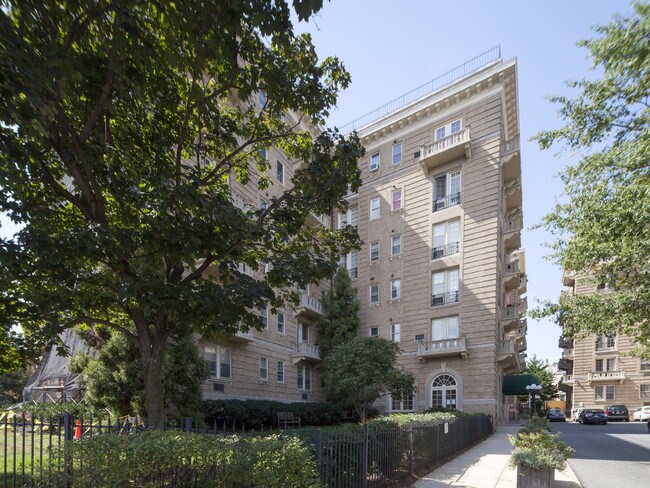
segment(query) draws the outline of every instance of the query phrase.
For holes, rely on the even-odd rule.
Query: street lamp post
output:
[[[530,415],[534,416],[536,412],[535,411],[535,398],[537,393],[538,395],[542,388],[541,385],[537,385],[533,383],[534,384],[528,385],[526,387],[527,392],[528,391],[531,403],[531,408],[532,414]]]

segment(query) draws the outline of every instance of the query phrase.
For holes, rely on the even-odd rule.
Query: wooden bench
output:
[[[279,429],[296,428],[300,428],[301,424],[301,420],[299,416],[294,416],[293,412],[277,412],[278,427]]]

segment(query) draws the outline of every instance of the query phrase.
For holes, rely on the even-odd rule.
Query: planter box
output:
[[[520,466],[517,466],[517,488],[552,488],[554,483],[555,469],[550,469],[539,471],[534,471],[528,470]]]

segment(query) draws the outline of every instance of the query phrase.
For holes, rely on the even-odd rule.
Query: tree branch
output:
[[[126,336],[130,340],[135,340],[136,336],[130,331],[124,327],[104,319],[96,318],[81,314],[83,315],[79,315],[80,322],[88,322],[106,326],[120,332]]]

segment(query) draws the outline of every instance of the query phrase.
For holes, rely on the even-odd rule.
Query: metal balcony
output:
[[[434,200],[433,205],[432,212],[439,211],[453,206],[460,205],[461,201],[461,192],[457,192],[459,193],[454,193],[446,196],[442,198],[436,199]]]
[[[469,158],[471,154],[471,147],[470,128],[469,126],[457,132],[436,141],[432,144],[428,145],[422,145],[420,149],[420,164],[426,174],[431,169],[447,162],[463,157]]]
[[[294,314],[297,317],[307,317],[313,319],[317,319],[323,315],[323,311],[321,302],[316,298],[305,293],[301,293],[300,298],[299,304],[296,306]]]
[[[620,383],[624,381],[625,377],[625,371],[621,370],[622,371],[611,371],[593,372],[589,372],[587,376],[587,380],[589,383],[596,382],[609,382],[616,381]]]
[[[331,217],[326,215],[316,215],[310,212],[307,217],[306,222],[307,226],[322,226],[327,228],[331,228]]]
[[[520,278],[519,260],[516,259],[512,261],[505,264],[503,268],[502,274],[504,286],[508,289],[519,288]]]
[[[459,355],[466,359],[467,349],[466,338],[462,337],[461,338],[445,339],[444,340],[428,341],[419,342],[417,355],[422,361],[426,358],[430,357],[453,356]]]
[[[459,302],[459,291],[453,291],[439,294],[433,294],[432,298],[431,307],[436,306]]]
[[[227,340],[233,343],[245,344],[254,341],[253,330],[251,329],[245,332],[239,328],[237,332],[233,335],[228,337]]]
[[[321,361],[319,350],[318,346],[302,342],[297,344],[294,352],[292,356],[293,365],[303,361],[315,363],[320,363]]]
[[[517,249],[521,247],[521,215],[514,215],[503,221],[503,234],[505,245],[507,251]]]
[[[561,336],[558,343],[558,347],[562,349],[572,349],[573,347],[573,340],[571,339],[565,338]]]
[[[501,321],[504,331],[507,332],[516,329],[520,325],[519,318],[519,313],[517,305],[509,305],[502,309],[501,314]]]
[[[564,370],[565,371],[570,374],[572,374],[573,370],[573,360],[565,357],[564,357],[559,360],[558,365],[558,369]]]
[[[459,253],[459,242],[455,242],[442,246],[432,247],[432,260],[439,259],[443,257]]]

